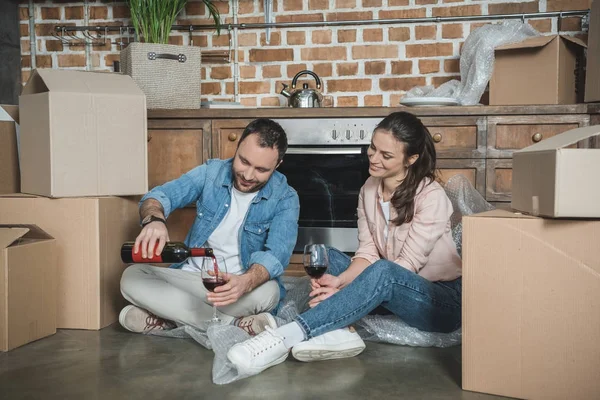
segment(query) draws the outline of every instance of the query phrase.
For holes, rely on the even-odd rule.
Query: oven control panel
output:
[[[369,144],[375,127],[382,118],[340,118],[336,119],[322,118],[316,118],[314,119],[276,119],[275,121],[279,123],[287,133],[289,145],[362,145]]]

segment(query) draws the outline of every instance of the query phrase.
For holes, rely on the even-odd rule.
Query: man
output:
[[[266,326],[276,328],[275,320],[269,312],[275,309],[285,292],[279,280],[289,262],[297,237],[299,210],[298,194],[287,184],[285,176],[276,171],[287,149],[287,136],[279,124],[267,119],[257,119],[246,127],[241,137],[234,158],[226,160],[211,160],[176,179],[151,190],[140,200],[140,214],[143,228],[136,240],[134,252],[140,251],[143,258],[151,258],[153,248],[158,256],[169,239],[166,219],[173,210],[195,202],[197,207],[197,215],[185,242],[189,247],[211,247],[216,256],[223,256],[227,265],[226,284],[216,288],[213,294],[205,289],[197,264],[192,258],[166,269],[145,264],[134,264],[124,271],[121,282],[122,295],[132,304],[122,309],[119,319],[122,326],[132,332],[146,333],[153,329],[168,329],[178,325],[188,325],[205,330],[212,315],[213,303],[218,309],[220,319],[225,323],[234,323],[254,335],[264,330]]]

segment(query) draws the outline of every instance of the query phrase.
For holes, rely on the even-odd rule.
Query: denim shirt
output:
[[[280,300],[284,297],[285,291],[280,278],[288,264],[297,239],[299,211],[299,199],[295,190],[287,184],[287,178],[276,170],[266,184],[257,194],[250,205],[244,221],[238,232],[240,247],[241,264],[244,271],[254,264],[260,264],[268,271],[270,278],[278,281],[280,289]],[[141,199],[140,204],[151,197],[162,203],[165,218],[176,209],[195,202],[197,207],[197,214],[194,222],[185,239],[185,244],[191,247],[203,247],[211,235],[226,215],[231,199],[231,193],[233,182],[232,167],[233,159],[224,160],[212,159],[186,173],[179,178],[154,188]],[[169,268],[181,268],[184,263],[172,264]]]

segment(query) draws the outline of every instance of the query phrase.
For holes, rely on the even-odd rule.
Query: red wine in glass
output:
[[[203,278],[203,283],[207,290],[213,292],[216,287],[224,285],[226,283],[225,280],[219,277],[214,278],[210,277],[212,278]]]
[[[303,264],[306,272],[311,278],[318,279],[322,277],[326,273],[328,266],[328,254],[327,247],[323,244],[309,244],[304,247]]]
[[[312,264],[304,267],[306,274],[315,279],[319,279],[320,278],[326,273],[327,269],[327,265],[321,264]]]
[[[227,270],[224,258],[220,256],[211,255],[213,256],[206,257],[202,259],[201,275],[203,284],[208,291],[214,292],[215,288],[223,285],[227,283],[225,277]],[[213,305],[213,318],[207,322],[211,323],[220,323],[221,321],[217,314],[217,308]]]

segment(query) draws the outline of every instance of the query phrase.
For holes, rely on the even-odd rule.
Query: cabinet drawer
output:
[[[461,126],[457,127],[439,126],[434,127],[428,127],[434,141],[435,145],[437,151],[466,150],[474,150],[477,146],[477,126]]]
[[[511,200],[512,180],[512,159],[488,159],[486,169],[486,200],[489,202],[502,202]]]
[[[245,128],[252,120],[212,120],[213,143],[212,154],[213,158],[227,159],[233,157],[235,154],[239,140]]]
[[[572,129],[589,125],[589,116],[575,115],[568,115],[564,116],[531,116],[509,117],[489,117],[488,122],[487,157],[496,158],[511,158],[513,152],[554,136]],[[578,144],[579,147],[589,147],[589,140]]]
[[[466,177],[475,188],[485,197],[485,160],[473,159],[445,159],[437,161],[438,173],[438,179],[443,186],[451,177],[460,174]]]
[[[438,158],[483,158],[485,154],[485,140],[486,136],[484,119],[480,118],[466,118],[423,118],[422,121],[427,127],[434,141],[437,155]]]
[[[184,129],[180,130],[172,129],[156,129],[148,131],[148,181],[150,189],[174,179],[178,178],[182,175],[205,161],[204,142],[204,133],[202,129]]]

